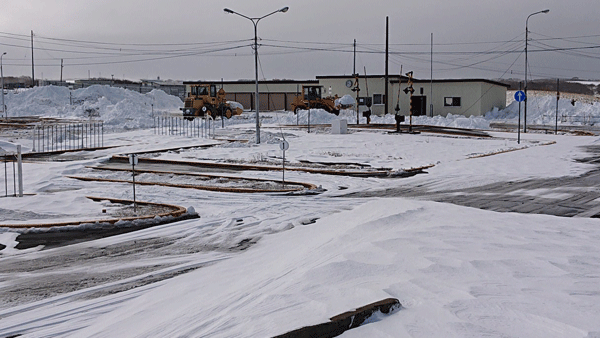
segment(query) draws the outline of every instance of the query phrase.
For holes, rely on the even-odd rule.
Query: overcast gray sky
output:
[[[430,40],[433,32],[433,77],[438,79],[455,78],[524,78],[525,23],[528,15],[549,8],[550,13],[534,15],[529,20],[530,41],[528,54],[530,77],[600,79],[600,0],[501,1],[475,0],[436,1],[430,0],[407,1],[389,0],[360,1],[224,0],[219,1],[185,0],[100,0],[2,0],[0,15],[0,53],[7,52],[3,59],[4,76],[31,75],[30,33],[34,31],[35,78],[59,79],[63,59],[63,78],[111,77],[128,79],[153,78],[185,80],[221,80],[254,79],[254,60],[251,47],[255,29],[249,20],[222,11],[226,7],[250,17],[260,17],[288,5],[288,13],[277,13],[260,21],[258,25],[260,70],[260,79],[313,79],[318,75],[340,75],[353,73],[353,39],[357,40],[356,70],[361,73],[384,74],[385,18],[389,16],[390,36],[390,73],[397,74],[402,64],[404,72],[412,70],[417,78],[430,78]]]

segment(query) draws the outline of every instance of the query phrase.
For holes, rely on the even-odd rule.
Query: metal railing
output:
[[[50,152],[76,150],[103,147],[104,145],[104,129],[103,122],[90,122],[88,123],[75,123],[65,124],[61,123],[45,124],[35,125],[33,132],[33,148],[32,152]]]
[[[579,123],[584,125],[588,125],[592,126],[597,125],[600,123],[600,116],[586,115],[568,115],[564,114],[559,116],[559,121],[562,123]]]
[[[10,195],[16,197],[17,195],[17,184],[16,186],[17,179],[16,175],[17,171],[15,167],[17,160],[16,155],[12,154],[6,154],[1,156],[4,163],[3,167],[4,169],[4,187],[5,192],[4,196],[7,197],[9,196],[9,184],[8,185],[9,176],[13,176],[13,184],[10,185],[10,188],[13,188],[13,194]],[[9,175],[10,166],[7,165],[12,161],[12,175]]]
[[[179,116],[158,116],[154,118],[153,128],[156,135],[167,135],[191,137],[214,138],[215,130],[215,122],[211,116],[205,117],[197,117],[190,120]]]

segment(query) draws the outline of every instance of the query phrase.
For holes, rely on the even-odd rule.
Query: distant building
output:
[[[413,79],[413,99],[418,110],[412,115],[438,115],[445,116],[449,114],[468,116],[472,115],[481,116],[495,107],[501,109],[505,108],[506,102],[506,93],[509,86],[499,82],[483,79],[467,79],[427,80]],[[323,89],[323,96],[334,95],[342,96],[349,95],[356,99],[358,92],[351,90],[356,87],[355,77],[343,75],[338,76],[317,76],[315,80],[268,80],[259,81],[260,105],[259,109],[264,111],[283,110],[291,110],[291,103],[301,90],[303,85],[321,85]],[[371,102],[371,112],[376,115],[384,115],[386,103],[390,114],[395,114],[396,104],[400,108],[399,114],[409,116],[410,96],[403,91],[407,88],[408,77],[396,75],[389,76],[388,92],[389,100],[385,95],[384,91],[385,79],[384,75],[370,75],[358,77],[359,113],[367,109],[366,103]],[[254,110],[254,102],[255,84],[254,80],[239,80],[218,82],[202,81],[184,82],[187,94],[191,84],[203,84],[212,83],[223,87],[227,94],[227,99],[241,103],[245,109]]]
[[[4,83],[5,89],[9,89],[26,88],[31,87],[33,82],[30,77],[17,77],[5,76],[4,79]]]
[[[500,109],[505,108],[506,102],[506,93],[509,86],[495,81],[479,79],[422,80],[413,78],[413,100],[419,111],[412,115],[422,115],[433,116],[438,115],[445,116],[450,113],[455,115],[474,116],[482,115],[496,107]],[[385,98],[385,75],[371,75],[366,77],[361,75],[358,79],[359,95],[359,112],[366,110],[366,104],[370,99],[372,113],[376,115],[384,115],[386,103],[390,114],[395,114],[396,105],[400,108],[399,115],[409,115],[410,96],[404,92],[408,85],[408,77],[396,75],[389,76],[388,93],[389,98]],[[326,92],[331,92],[339,96],[350,95],[356,99],[357,93],[351,89],[355,87],[355,78],[351,76],[317,76],[318,81],[324,88]]]
[[[259,82],[259,109],[263,111],[291,110],[291,104],[295,98],[302,89],[302,85],[316,85],[320,82],[317,80],[264,80]],[[244,109],[254,110],[255,104],[254,100],[256,88],[256,84],[254,80],[239,80],[237,81],[219,81],[215,82],[205,81],[196,81],[184,82],[186,89],[186,97],[190,90],[190,85],[195,84],[216,84],[220,89],[221,87],[225,90],[227,100],[237,102],[243,105]]]
[[[183,100],[185,96],[185,86],[182,81],[165,80],[161,80],[159,76],[156,80],[142,79],[141,82],[142,92],[148,92],[154,89],[158,89],[162,90],[168,94],[180,97]]]

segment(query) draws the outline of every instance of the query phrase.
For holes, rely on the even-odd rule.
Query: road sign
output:
[[[521,102],[525,100],[526,97],[524,92],[519,90],[515,93],[514,97],[517,102]]]
[[[289,144],[286,140],[282,140],[280,144],[280,149],[284,151],[289,149]]]
[[[138,163],[138,155],[136,154],[130,154],[129,157],[129,163],[132,165],[137,165]]]

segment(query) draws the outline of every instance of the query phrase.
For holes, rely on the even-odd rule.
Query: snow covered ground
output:
[[[381,130],[352,130],[346,135],[330,135],[328,128],[304,129],[279,126],[307,123],[308,113],[262,113],[260,146],[254,143],[254,114],[245,114],[217,125],[215,139],[154,135],[152,114],[174,114],[182,103],[157,91],[146,95],[100,86],[73,92],[79,103],[70,105],[68,89],[45,87],[8,97],[9,115],[28,116],[85,117],[86,108],[94,108],[113,132],[105,135],[105,144],[119,148],[71,154],[72,161],[25,162],[25,198],[0,198],[0,223],[33,220],[59,221],[85,215],[97,215],[103,206],[84,197],[88,195],[132,199],[131,185],[77,181],[64,176],[91,173],[87,167],[105,162],[113,154],[216,143],[213,147],[178,150],[160,154],[159,158],[198,161],[280,161],[279,141],[284,138],[291,144],[285,158],[291,164],[301,161],[338,163],[349,162],[397,170],[433,165],[426,173],[407,178],[361,178],[286,171],[286,180],[313,183],[326,190],[319,195],[236,194],[154,186],[138,187],[137,195],[140,200],[193,207],[202,218],[167,224],[125,234],[57,248],[14,249],[17,231],[0,227],[0,243],[7,248],[0,251],[0,336],[34,337],[267,337],[326,321],[332,316],[391,296],[400,300],[403,309],[345,333],[341,337],[600,337],[600,247],[600,224],[598,219],[494,212],[399,196],[352,197],[353,193],[382,191],[395,187],[434,192],[533,178],[577,176],[597,167],[575,160],[590,156],[583,147],[600,145],[598,137],[526,133],[518,145],[516,133],[489,131],[493,138],[470,138],[435,134],[393,135]],[[478,117],[416,118],[414,123],[486,129],[492,121],[516,122],[518,107],[513,103],[506,109]],[[554,96],[531,99],[529,115],[533,122],[556,108]],[[573,115],[600,116],[600,104],[572,104],[566,99],[558,107]],[[354,112],[346,111],[339,117],[320,111],[311,111],[311,124],[328,123],[334,118],[345,118],[353,124]],[[26,148],[31,142],[16,134],[1,137],[0,146],[9,151],[19,142]],[[277,179],[281,172],[241,172],[240,176]],[[558,203],[563,195],[545,191],[549,204]],[[393,117],[373,117],[372,123],[393,123]]]

